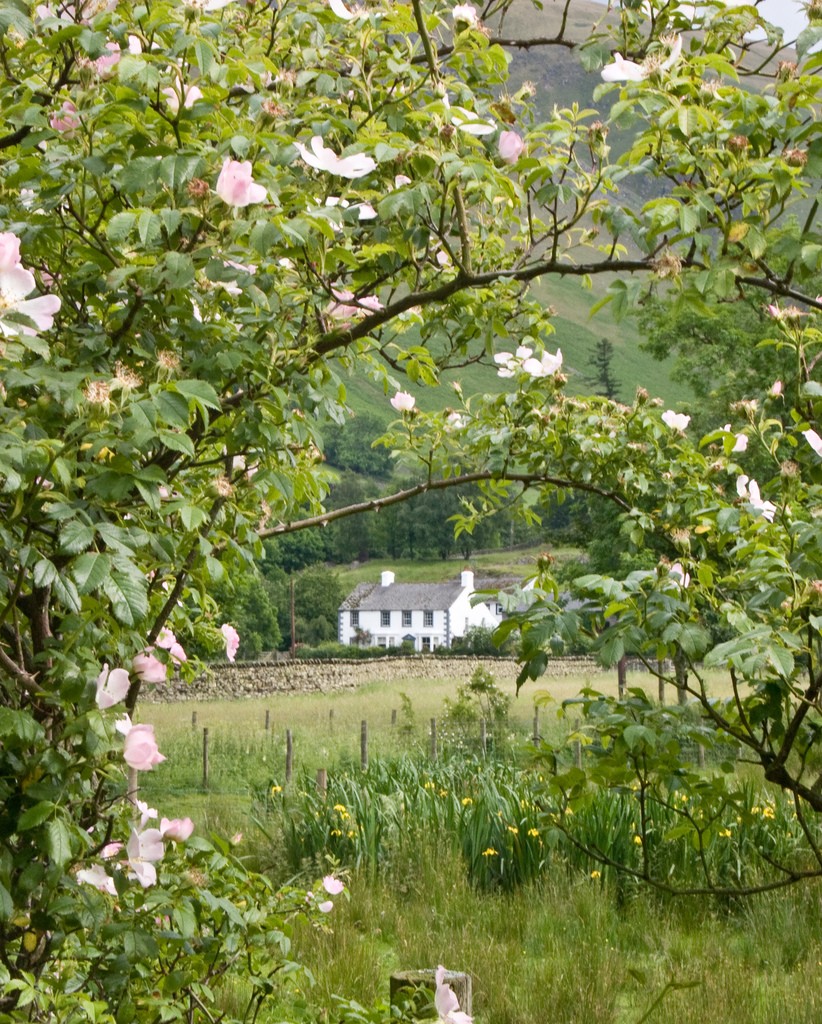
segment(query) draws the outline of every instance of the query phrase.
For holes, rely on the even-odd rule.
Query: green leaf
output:
[[[205,381],[197,379],[186,379],[174,382],[173,387],[178,393],[200,405],[219,411],[221,407],[219,397],[215,389]]]
[[[637,724],[628,726],[624,731],[622,735],[625,742],[631,751],[641,750],[644,746],[655,750],[657,742],[657,735],[648,727]]]
[[[89,548],[94,541],[95,531],[93,526],[84,523],[77,519],[73,519],[66,522],[60,530],[60,552],[67,554],[77,554]]]
[[[57,576],[57,569],[51,561],[43,557],[35,564],[33,572],[33,579],[36,587],[45,587],[51,585]]]
[[[14,913],[14,907],[11,895],[5,886],[0,882],[0,920],[5,921],[9,921]]]
[[[0,706],[0,737],[4,738],[6,745],[15,746],[26,745],[35,742],[43,733],[42,727],[25,712]],[[18,744],[11,743],[14,739],[19,740]]]
[[[59,817],[49,822],[46,829],[46,850],[51,860],[59,867],[63,867],[70,861],[72,856],[71,833],[69,828],[63,819]]]
[[[17,831],[24,831],[36,827],[49,818],[55,809],[56,805],[50,801],[42,801],[27,809],[20,817],[17,822]]]
[[[57,575],[53,583],[54,593],[58,600],[68,609],[75,612],[79,612],[82,608],[82,604],[78,590],[73,580],[69,578]]]
[[[91,552],[82,555],[75,560],[71,567],[71,573],[78,587],[79,593],[84,594],[90,593],[96,590],[108,575],[110,570],[110,558],[104,553]]]
[[[185,504],[180,508],[179,513],[181,521],[185,529],[189,531],[195,530],[205,522],[208,517],[206,512],[198,506]]]
[[[102,589],[111,602],[114,616],[124,625],[136,626],[148,613],[147,585],[143,576],[130,564],[127,569],[122,563],[113,567],[110,575],[102,581]]]
[[[116,244],[125,241],[133,229],[136,221],[135,215],[130,212],[122,212],[113,216],[109,221],[106,227],[106,235],[108,240]]]

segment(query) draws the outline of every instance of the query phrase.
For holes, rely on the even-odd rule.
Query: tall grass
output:
[[[418,685],[411,695],[419,727],[414,733],[389,724],[403,684],[351,692],[198,706],[198,721],[211,729],[211,791],[201,792],[201,733],[190,730],[191,705],[150,709],[168,762],[141,779],[145,795],[166,814],[192,814],[200,831],[245,832],[238,850],[279,879],[310,878],[333,867],[348,881],[348,897],[336,900],[327,930],[301,929],[294,938],[296,952],[318,979],[312,992],[287,993],[267,1024],[288,1020],[387,1022],[388,975],[394,970],[444,965],[472,973],[477,1024],[517,1024],[534,1020],[598,1024],[636,1024],[671,982],[696,987],[671,989],[647,1020],[686,1024],[817,1024],[822,1015],[818,974],[822,964],[822,892],[817,882],[744,900],[674,899],[626,882],[572,845],[568,834],[637,866],[646,853],[656,869],[681,885],[695,880],[701,857],[727,885],[767,874],[763,854],[801,864],[805,849],[790,806],[751,775],[736,802],[690,807],[675,793],[647,809],[646,847],[637,841],[637,795],[631,789],[577,803],[572,814],[548,798],[538,770],[528,766],[531,701],[519,708],[519,752],[505,763],[473,756],[428,761],[424,725],[456,683]],[[291,786],[283,784],[283,734],[286,721],[294,733],[297,771]],[[359,721],[368,717],[372,742],[368,771],[359,769]],[[687,813],[698,823],[703,847],[675,835]],[[569,723],[543,714],[541,730],[560,736]],[[327,794],[317,793],[314,771],[329,768]],[[265,707],[272,707],[270,733],[263,729]],[[373,1011],[345,1008],[350,999]]]
[[[822,903],[818,886],[757,897],[734,909],[720,909],[703,901],[678,901],[637,890],[628,900],[610,885],[560,871],[510,893],[482,891],[468,882],[459,852],[432,840],[424,850],[406,849],[383,875],[355,872],[350,878],[348,901],[338,900],[333,913],[333,935],[305,929],[295,934],[295,949],[318,978],[311,1000],[325,1013],[334,1014],[335,994],[368,1005],[386,997],[389,975],[393,970],[434,967],[439,963],[472,974],[477,1024],[521,1024],[525,1021],[550,1021],[555,1024],[636,1024],[669,982],[695,987],[669,992],[649,1020],[685,1024],[819,1024],[822,997],[817,979],[822,955]]]

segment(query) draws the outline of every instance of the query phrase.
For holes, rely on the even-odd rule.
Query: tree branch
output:
[[[293,522],[281,524],[260,532],[259,536],[264,539],[318,526],[324,527],[336,520],[371,511],[377,512],[382,508],[406,501],[420,494],[483,481],[514,482],[526,485],[552,485],[560,488],[580,490],[597,494],[616,503],[624,511],[628,511],[631,506],[615,493],[587,483],[540,474],[509,473],[502,471],[480,471],[440,480],[430,480],[387,496],[358,503]]]

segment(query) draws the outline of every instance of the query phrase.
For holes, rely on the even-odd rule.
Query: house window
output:
[[[359,610],[351,610],[351,624],[352,628],[359,628]]]
[[[434,614],[432,610],[424,610],[423,615],[423,627],[433,627],[434,621]]]
[[[412,624],[412,614],[411,610],[402,610],[402,627],[410,627]]]
[[[431,651],[431,638],[427,636],[423,636],[421,639],[421,643],[422,651]]]
[[[383,610],[381,613],[381,627],[389,627],[391,623],[390,620],[390,611]]]

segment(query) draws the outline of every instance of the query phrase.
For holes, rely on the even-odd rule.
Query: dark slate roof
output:
[[[358,609],[363,610],[441,610],[449,608],[464,590],[459,581],[439,584],[429,583],[394,583],[384,588],[380,583],[360,583],[342,603],[340,610]]]

